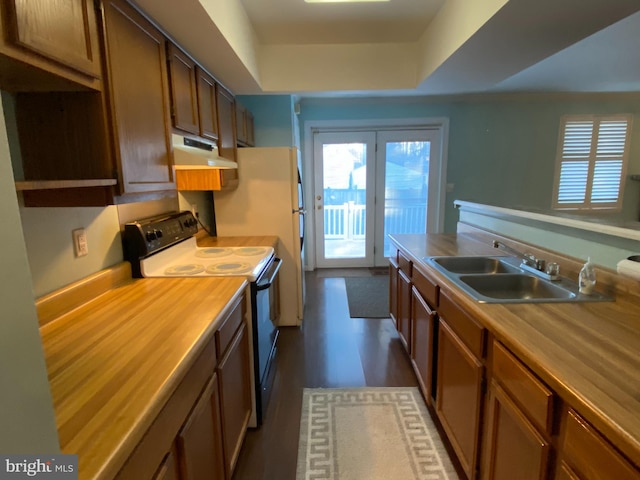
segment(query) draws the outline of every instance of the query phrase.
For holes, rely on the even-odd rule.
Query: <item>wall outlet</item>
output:
[[[72,231],[74,243],[74,251],[76,257],[86,256],[88,253],[88,247],[86,233],[84,228],[79,228],[81,229],[76,229]]]

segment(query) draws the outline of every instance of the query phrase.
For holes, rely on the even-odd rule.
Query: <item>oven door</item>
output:
[[[279,313],[278,275],[282,262],[280,258],[274,257],[256,281],[252,284],[253,320],[254,365],[256,386],[256,409],[258,426],[262,423],[263,414],[268,402],[272,382],[275,371],[271,366],[275,353],[278,334],[277,322]]]

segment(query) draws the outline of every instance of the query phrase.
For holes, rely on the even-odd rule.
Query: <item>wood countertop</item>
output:
[[[79,454],[79,479],[111,479],[124,463],[213,334],[231,302],[244,293],[247,283],[243,277],[223,278],[167,278],[131,280],[111,289],[41,327],[41,333],[56,417],[61,448],[64,453]]]
[[[266,236],[237,236],[219,237],[210,236],[204,232],[200,232],[197,236],[197,242],[199,247],[223,247],[238,246],[242,247],[251,246],[270,246],[277,250],[278,241],[278,237],[270,235]]]
[[[463,234],[439,235],[392,235],[392,241],[409,255],[415,267],[430,272],[441,287],[452,293],[453,300],[484,324],[494,335],[518,356],[565,401],[573,407],[636,464],[640,466],[640,302],[637,296],[623,293],[617,295],[614,302],[512,304],[481,304],[471,298],[435,269],[430,268],[423,260],[427,256],[450,255],[503,255],[488,244]]]

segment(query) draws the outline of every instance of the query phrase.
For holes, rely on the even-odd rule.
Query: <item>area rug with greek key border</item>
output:
[[[368,387],[348,389],[304,389],[296,480],[317,480],[324,479],[347,480],[457,480],[458,477],[431,419],[417,387]]]

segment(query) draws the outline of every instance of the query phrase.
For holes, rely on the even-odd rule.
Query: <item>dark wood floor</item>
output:
[[[234,480],[295,480],[300,414],[303,388],[379,386],[416,386],[417,382],[407,355],[404,351],[394,327],[390,319],[358,319],[349,317],[344,279],[330,275],[348,275],[354,272],[320,271],[306,273],[307,294],[303,327],[282,328],[279,337],[276,365],[277,371],[274,383],[273,392],[264,423],[260,429],[249,430],[233,477]]]

